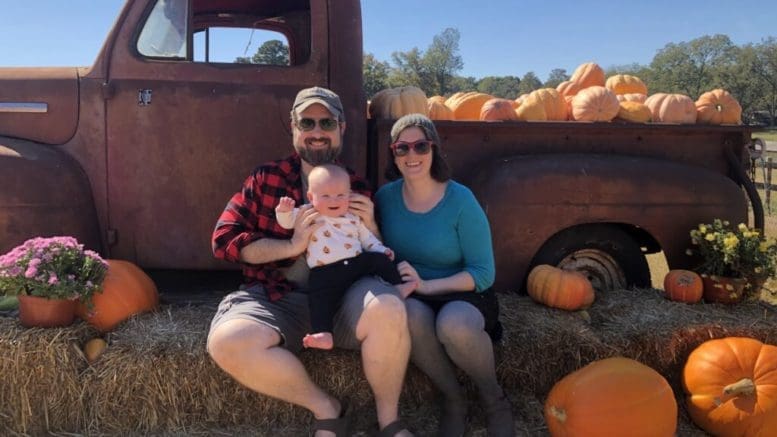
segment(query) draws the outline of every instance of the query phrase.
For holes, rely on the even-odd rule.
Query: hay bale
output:
[[[205,350],[206,334],[215,304],[184,307],[165,307],[156,313],[135,317],[107,336],[109,347],[92,366],[87,363],[80,348],[98,333],[82,322],[60,329],[23,329],[14,317],[0,317],[0,429],[15,433],[74,432],[94,434],[235,433],[271,433],[275,435],[298,435],[305,432],[311,416],[304,410],[254,393],[236,383],[213,364]],[[566,312],[541,306],[525,296],[503,295],[501,301],[505,338],[496,348],[499,378],[513,400],[517,431],[522,435],[547,435],[542,414],[542,402],[553,384],[568,373],[595,360],[622,354],[655,368],[669,380],[681,406],[679,435],[705,435],[690,423],[684,411],[680,381],[681,369],[690,351],[707,339],[736,335],[748,336],[777,345],[777,310],[751,302],[732,306],[700,304],[688,305],[668,301],[656,290],[622,290],[599,294],[594,305],[585,312]],[[337,397],[349,397],[360,432],[370,431],[375,423],[373,400],[362,371],[358,352],[338,351],[305,351],[301,357],[314,380]],[[426,377],[411,365],[402,394],[401,411],[418,435],[432,435],[436,429],[436,393]],[[483,417],[473,385],[466,383],[471,402],[473,435],[483,435]]]

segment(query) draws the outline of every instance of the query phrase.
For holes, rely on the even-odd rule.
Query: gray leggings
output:
[[[497,381],[495,368],[493,346],[491,339],[484,329],[484,318],[480,311],[471,304],[461,301],[452,301],[444,305],[436,315],[430,307],[417,299],[409,298],[406,302],[409,328],[412,340],[411,361],[428,376],[449,402],[464,402],[463,390],[457,380],[455,367],[460,368],[470,377],[478,388],[483,401],[488,403],[502,396],[503,392]]]

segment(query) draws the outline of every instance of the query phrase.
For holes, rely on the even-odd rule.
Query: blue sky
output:
[[[700,36],[720,33],[728,35],[735,44],[756,43],[769,36],[777,37],[777,3],[773,0],[715,0],[591,1],[545,0],[541,1],[497,0],[480,1],[438,0],[361,0],[363,17],[364,49],[382,60],[391,61],[391,52],[427,48],[435,35],[452,26],[461,32],[460,53],[465,64],[461,74],[475,77],[513,75],[519,77],[532,70],[542,81],[553,68],[564,68],[570,74],[579,63],[594,61],[605,67],[633,63],[647,64],[666,43],[689,41]],[[2,0],[0,18],[0,66],[41,66],[90,65],[125,0]]]

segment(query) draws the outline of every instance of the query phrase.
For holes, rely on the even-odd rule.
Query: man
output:
[[[306,296],[304,289],[308,272],[304,254],[311,234],[321,225],[316,223],[317,213],[308,205],[303,205],[292,230],[286,230],[277,223],[273,210],[282,196],[292,197],[300,206],[304,203],[308,174],[315,165],[332,162],[339,156],[346,125],[341,101],[333,91],[318,87],[301,90],[296,96],[291,113],[294,153],[285,159],[261,165],[246,180],[241,191],[232,197],[219,219],[213,234],[213,249],[215,257],[243,264],[243,273],[247,284],[223,299],[212,322],[208,338],[208,351],[216,363],[236,380],[254,391],[301,406],[312,412],[317,436],[345,435],[348,431],[344,405],[314,384],[295,354],[302,349],[302,337],[311,330]],[[341,307],[335,316],[334,339],[337,347],[361,350],[364,371],[375,397],[379,426],[388,435],[411,436],[398,419],[398,402],[409,354],[410,344],[404,304],[393,287],[373,278],[365,278],[358,281],[345,293]],[[351,212],[359,216],[370,230],[379,235],[365,182],[350,173],[352,187]]]

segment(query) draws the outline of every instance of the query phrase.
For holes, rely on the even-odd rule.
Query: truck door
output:
[[[134,2],[112,48],[107,81],[107,154],[109,215],[109,244],[112,257],[132,260],[147,268],[203,269],[224,267],[211,256],[210,234],[227,201],[257,164],[286,156],[292,151],[288,112],[299,88],[328,83],[326,3],[308,0],[215,2],[204,0],[149,0]],[[253,39],[278,39],[288,50],[288,56],[281,61],[252,56],[258,51]]]

